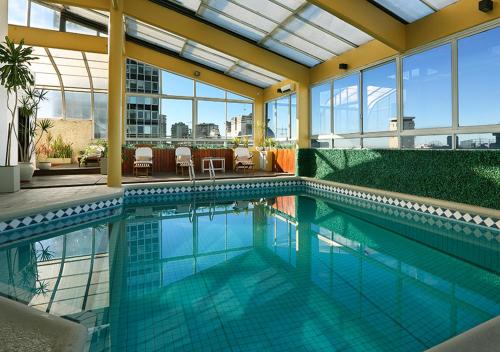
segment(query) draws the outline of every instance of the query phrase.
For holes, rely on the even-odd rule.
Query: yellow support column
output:
[[[124,37],[123,16],[123,0],[110,0],[110,12],[108,48],[109,61],[108,72],[109,72],[108,103],[108,168],[107,185],[110,187],[117,187],[121,186],[122,178],[121,152],[122,140],[122,78]]]
[[[266,125],[264,109],[264,103],[263,94],[260,94],[255,98],[254,103],[254,146],[258,146],[262,144],[264,140],[265,136],[265,127]]]
[[[297,108],[298,144],[297,142],[299,148],[309,148],[310,144],[310,137],[311,133],[310,126],[310,104],[309,81],[303,81],[298,83],[297,88]]]

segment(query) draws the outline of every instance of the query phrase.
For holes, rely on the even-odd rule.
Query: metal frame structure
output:
[[[360,78],[360,101],[361,119],[363,106],[362,75],[363,71],[382,65],[391,61],[396,61],[397,89],[397,112],[398,126],[397,131],[363,132],[362,127],[362,120],[359,133],[346,134],[334,134],[333,104],[331,110],[331,134],[311,134],[311,140],[318,140],[318,142],[328,142],[330,147],[335,144],[335,140],[356,138],[360,139],[360,148],[364,148],[363,139],[369,138],[386,137],[398,137],[398,149],[402,149],[402,137],[431,136],[451,136],[452,142],[451,149],[458,149],[456,142],[456,135],[461,134],[488,133],[500,133],[500,125],[496,124],[471,126],[459,126],[458,97],[458,55],[457,44],[458,40],[492,29],[500,27],[500,19],[456,34],[428,44],[400,55],[395,56],[328,79],[311,85],[310,93],[312,88],[328,82],[332,85],[332,93],[334,81],[354,74],[358,74]],[[403,113],[403,89],[402,62],[404,58],[441,46],[450,43],[452,50],[451,56],[452,64],[451,76],[452,82],[452,119],[449,127],[425,128],[406,130],[402,129]],[[312,126],[312,105],[310,108],[310,122]]]
[[[269,119],[267,114],[268,110],[268,105],[273,103],[277,103],[277,101],[286,98],[288,101],[289,120],[288,123],[288,133],[287,138],[279,138],[275,137],[274,139],[278,142],[295,142],[298,138],[298,130],[295,136],[292,135],[292,119],[297,119],[297,112],[298,114],[297,108],[295,108],[296,112],[294,117],[292,111],[292,102],[291,104],[292,97],[297,95],[295,91],[284,95],[278,98],[273,99],[265,102],[264,107],[264,116],[266,123],[266,130],[267,132],[268,122]],[[275,116],[274,116],[277,122],[277,110],[278,109],[274,110]],[[296,123],[296,130],[298,127],[298,123]]]

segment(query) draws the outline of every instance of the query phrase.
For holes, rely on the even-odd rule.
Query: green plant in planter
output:
[[[241,142],[241,137],[234,137],[232,140],[233,148],[238,148],[240,146]]]
[[[37,117],[39,107],[42,101],[46,99],[45,96],[48,91],[36,89],[34,87],[30,87],[25,90],[24,95],[20,100],[21,105],[20,112],[23,118],[19,120],[20,122],[18,140],[19,149],[20,153],[19,157],[22,162],[30,162],[44,134],[48,132],[54,125],[53,120],[46,119],[38,120]]]
[[[5,42],[0,45],[0,84],[6,88],[7,92],[7,104],[11,117],[7,130],[7,142],[5,160],[5,166],[10,166],[11,152],[11,144],[13,136],[16,136],[15,119],[19,103],[19,92],[25,90],[29,87],[34,85],[34,77],[29,68],[32,61],[38,59],[32,55],[34,48],[24,46],[23,39],[18,46],[6,36]],[[12,94],[14,97],[14,105],[12,109],[9,100]]]
[[[64,142],[60,134],[52,141],[51,146],[51,154],[47,157],[52,158],[71,158],[73,154],[72,145],[72,143],[68,143]]]
[[[275,147],[276,145],[276,140],[275,142],[274,138],[267,137],[264,141],[264,145],[265,147],[270,149]]]
[[[249,147],[250,139],[248,136],[244,136],[242,139],[242,145],[246,148],[248,148]]]

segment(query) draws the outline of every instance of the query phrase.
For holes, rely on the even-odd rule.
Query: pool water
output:
[[[489,267],[479,267],[459,258],[460,248],[453,251],[453,256],[420,243],[415,236],[425,236],[425,229],[410,234],[400,225],[392,227],[388,220],[376,221],[377,213],[367,214],[324,199],[305,196],[289,195],[250,200],[172,202],[125,208],[122,218],[87,225],[0,247],[0,290],[2,294],[42,310],[80,322],[89,329],[89,351],[422,351],[500,314],[500,288],[498,243],[486,248],[482,242],[476,248],[464,245],[462,252],[489,251]],[[447,242],[456,237],[456,230],[451,229]]]

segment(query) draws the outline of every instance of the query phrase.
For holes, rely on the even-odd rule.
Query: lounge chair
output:
[[[247,148],[241,147],[239,147],[234,150],[234,167],[235,171],[239,171],[238,170],[243,168],[244,172],[248,169],[250,169],[254,170],[254,164],[253,160],[252,155]]]
[[[139,171],[146,170],[146,175],[142,176],[147,176],[152,175],[153,163],[153,152],[151,148],[147,147],[138,147],[135,152],[135,159],[134,163],[133,172],[134,176],[139,177]]]
[[[192,162],[191,151],[191,149],[187,147],[179,147],[175,149],[176,165],[176,174],[178,174],[178,167],[179,169],[180,167],[182,176],[184,175],[183,173],[184,168],[188,168]]]

